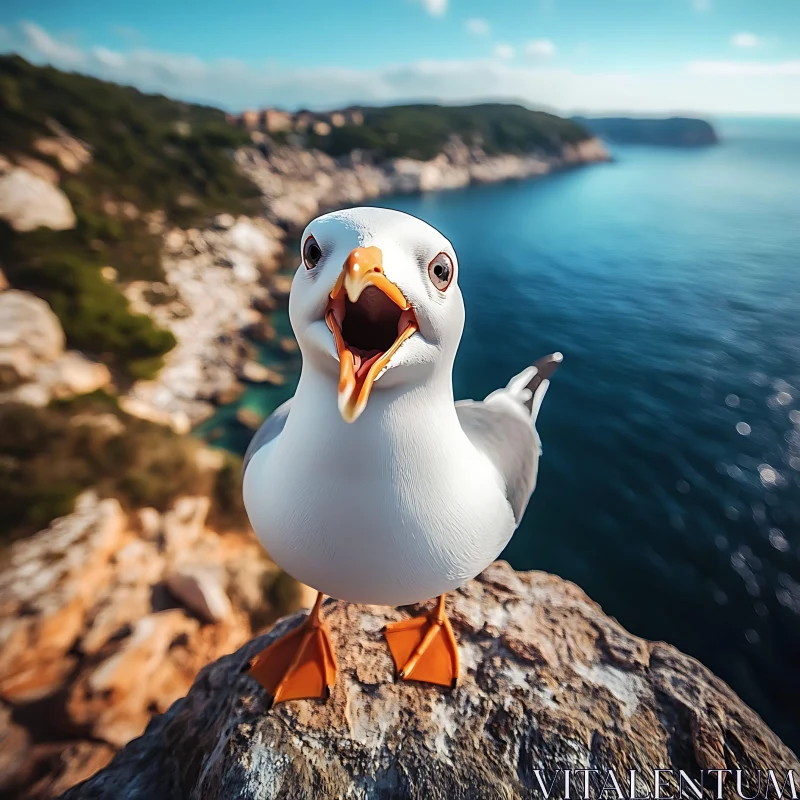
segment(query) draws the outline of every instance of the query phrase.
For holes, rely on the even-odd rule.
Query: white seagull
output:
[[[304,360],[296,394],[273,413],[255,435],[246,454],[243,484],[244,502],[254,530],[269,554],[288,574],[319,591],[313,610],[301,625],[269,646],[252,661],[248,670],[272,696],[272,701],[328,696],[335,681],[336,664],[326,627],[320,616],[323,595],[363,604],[401,606],[439,597],[435,608],[427,614],[388,625],[385,632],[400,678],[454,686],[459,674],[458,651],[444,607],[445,593],[467,582],[497,558],[518,526],[535,486],[541,445],[534,425],[552,373],[563,358],[559,352],[539,360],[482,401],[453,402],[452,369],[465,320],[455,249],[440,232],[414,216],[379,208],[356,208],[322,215],[308,225],[301,240],[302,260],[292,284],[288,312]]]

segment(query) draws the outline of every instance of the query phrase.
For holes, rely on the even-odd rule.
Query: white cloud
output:
[[[513,59],[515,54],[515,50],[511,45],[500,43],[495,46],[493,51],[495,56],[500,59],[507,60]]]
[[[490,32],[490,28],[489,24],[486,20],[478,18],[473,18],[466,20],[465,25],[469,32],[479,36],[486,35]]]
[[[447,12],[448,0],[421,0],[424,7],[429,14],[433,16],[442,16]]]
[[[20,26],[23,34],[38,54],[60,65],[67,66],[77,66],[83,63],[85,59],[84,53],[78,48],[68,43],[54,39],[42,28],[34,23],[24,21]]]
[[[526,43],[525,48],[525,53],[530,56],[541,59],[546,59],[552,57],[555,53],[557,49],[554,43],[548,39],[535,39]]]
[[[10,28],[11,39],[8,48],[37,63],[52,63],[60,68],[72,69],[177,98],[209,103],[235,111],[248,107],[279,106],[289,108],[337,108],[351,103],[432,102],[473,102],[483,100],[505,100],[573,112],[603,113],[607,112],[723,114],[800,114],[800,60],[776,62],[756,61],[694,61],[679,69],[665,72],[632,71],[592,72],[492,58],[465,60],[431,60],[383,65],[373,69],[326,67],[287,69],[273,63],[248,64],[235,59],[202,60],[197,57],[143,49],[115,50],[103,47],[82,50],[34,26]]]
[[[735,46],[741,48],[755,48],[761,44],[759,37],[754,34],[747,32],[739,32],[731,37],[731,43]]]
[[[775,77],[800,76],[800,60],[788,60],[779,62],[749,61],[698,61],[690,62],[688,69],[691,74],[716,76]],[[800,90],[796,88],[794,94],[800,94]]]
[[[711,10],[712,0],[692,0],[692,4],[694,8],[694,10],[700,13],[707,12]]]

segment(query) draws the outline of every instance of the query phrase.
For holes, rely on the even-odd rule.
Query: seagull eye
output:
[[[431,281],[436,288],[443,292],[448,288],[452,280],[454,270],[452,262],[450,258],[446,253],[442,252],[437,255],[430,263],[428,267],[428,273]]]
[[[302,254],[305,267],[309,270],[315,268],[322,257],[322,251],[312,234],[305,241]]]

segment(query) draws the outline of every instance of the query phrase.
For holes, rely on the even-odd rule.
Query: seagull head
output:
[[[425,383],[440,374],[449,378],[464,325],[464,305],[458,285],[458,264],[452,244],[433,227],[411,215],[387,209],[361,207],[319,216],[306,227],[301,240],[302,261],[294,278],[289,301],[290,319],[305,362],[338,381],[338,408],[345,422],[354,422],[366,408],[371,395],[386,388]]]

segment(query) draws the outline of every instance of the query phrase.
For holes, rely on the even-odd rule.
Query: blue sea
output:
[[[467,324],[454,375],[457,397],[483,397],[538,356],[560,349],[565,356],[541,411],[539,427],[544,447],[539,484],[521,526],[503,555],[518,569],[545,569],[577,583],[610,614],[637,635],[666,641],[699,659],[737,691],[793,749],[800,752],[800,120],[718,120],[721,145],[702,149],[611,147],[615,161],[528,181],[421,196],[389,198],[379,204],[413,213],[434,225],[454,242],[460,261],[460,280],[467,308]],[[292,394],[299,361],[264,347],[264,362],[279,365],[292,379],[280,389],[251,389],[241,402],[265,413]],[[204,428],[223,430],[222,444],[242,451],[250,435],[233,421],[230,407]]]

